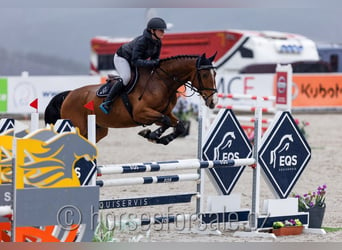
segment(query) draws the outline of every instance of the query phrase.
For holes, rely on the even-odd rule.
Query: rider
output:
[[[167,27],[165,22],[162,18],[156,17],[149,20],[146,28],[143,32],[143,34],[137,37],[132,41],[122,45],[116,52],[114,56],[114,64],[117,71],[121,77],[117,83],[113,85],[108,95],[104,101],[100,106],[101,110],[105,113],[108,114],[111,108],[114,98],[120,94],[129,81],[131,76],[131,67],[155,67],[159,65],[159,58],[162,44],[161,40]]]

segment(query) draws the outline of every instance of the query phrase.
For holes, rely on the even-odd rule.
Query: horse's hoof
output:
[[[151,130],[150,129],[146,129],[141,131],[138,133],[138,134],[145,138],[149,138],[149,136],[151,132]]]
[[[153,132],[149,134],[148,137],[151,141],[152,140],[157,141],[155,140],[159,139],[159,136],[154,132]]]
[[[156,142],[159,144],[168,145],[170,142],[171,141],[167,138],[163,137],[163,138],[157,140]]]
[[[152,139],[148,139],[148,141],[153,143],[156,144],[157,142],[157,141]]]

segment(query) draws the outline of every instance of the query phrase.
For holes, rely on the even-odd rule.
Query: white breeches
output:
[[[131,71],[129,62],[124,58],[119,56],[116,53],[114,56],[114,63],[116,70],[122,79],[125,86],[127,85],[131,77]]]

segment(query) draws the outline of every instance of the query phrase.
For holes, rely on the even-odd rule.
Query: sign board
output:
[[[293,118],[289,112],[277,113],[277,117],[267,130],[263,138],[262,144],[259,150],[259,157],[258,162],[262,168],[267,180],[279,198],[286,198],[289,194],[311,158],[311,150],[303,135],[302,135]]]
[[[277,109],[285,111],[290,110],[291,110],[292,96],[292,67],[290,64],[286,65],[282,65],[278,64],[276,68],[275,79],[275,87],[276,103]]]
[[[228,109],[220,110],[208,133],[208,136],[203,144],[202,155],[203,160],[224,160],[244,158],[250,158],[252,155],[252,146],[240,125],[232,110]],[[229,195],[237,182],[245,167],[244,165],[240,167],[210,168],[209,173],[217,187],[223,195]]]

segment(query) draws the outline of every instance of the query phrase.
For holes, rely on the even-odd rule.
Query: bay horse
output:
[[[166,145],[183,133],[185,129],[183,124],[172,112],[177,100],[177,90],[180,86],[184,85],[196,92],[203,98],[205,105],[212,109],[214,108],[217,102],[217,93],[215,77],[216,73],[212,63],[217,53],[207,59],[205,54],[199,55],[180,55],[167,58],[160,60],[159,66],[151,70],[151,68],[139,68],[139,77],[135,86],[126,97],[131,105],[127,108],[123,100],[125,99],[116,98],[113,103],[112,108],[109,114],[103,113],[99,107],[105,97],[99,98],[96,93],[102,84],[97,84],[84,86],[71,91],[66,91],[57,95],[51,100],[46,109],[44,115],[46,123],[54,124],[59,118],[71,120],[74,126],[78,127],[82,136],[87,137],[87,116],[92,113],[96,115],[96,141],[98,142],[108,134],[108,128],[123,128],[139,126],[145,126],[155,124],[159,126],[155,131],[145,129],[138,133],[150,141]],[[88,110],[83,106],[92,101],[94,104],[94,111]],[[170,126],[175,128],[172,133],[162,136],[162,135]]]

